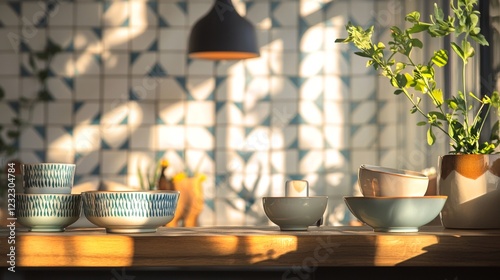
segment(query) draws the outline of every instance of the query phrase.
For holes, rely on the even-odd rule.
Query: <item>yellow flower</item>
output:
[[[161,166],[164,167],[168,167],[169,165],[169,164],[168,160],[164,159],[161,161]]]
[[[185,172],[179,172],[181,173],[177,173],[176,176],[175,174],[172,180],[175,182],[181,181],[183,179],[187,178],[187,176]]]

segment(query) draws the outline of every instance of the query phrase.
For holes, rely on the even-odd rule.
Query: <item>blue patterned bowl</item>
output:
[[[76,166],[75,164],[54,163],[36,163],[34,164],[23,164],[23,178],[24,192],[28,194],[53,194],[57,193],[64,194],[70,194],[73,186]]]
[[[178,191],[156,190],[158,191],[91,191],[82,193],[84,214],[89,221],[99,227],[104,227],[108,233],[133,233],[156,232],[157,228],[165,225],[173,219],[180,193]]]
[[[30,231],[39,232],[57,232],[64,231],[65,228],[77,221],[80,216],[81,208],[81,195],[77,194],[16,194],[16,215],[18,223],[30,228]]]

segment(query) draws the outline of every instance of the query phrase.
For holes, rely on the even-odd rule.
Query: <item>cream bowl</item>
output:
[[[358,183],[361,193],[366,197],[405,197],[424,196],[427,190],[429,183],[429,177],[422,173],[410,170],[398,169],[372,165],[363,164],[358,170]]]
[[[92,191],[82,192],[84,214],[89,221],[99,227],[105,228],[108,233],[137,233],[156,232],[157,228],[165,225],[171,221],[174,217],[180,192],[176,191],[158,190],[156,191]]]
[[[439,215],[445,203],[447,196],[423,196],[421,197],[344,197],[344,201],[353,215],[362,222],[373,228],[377,232],[418,232],[420,227],[430,222]]]
[[[22,225],[28,227],[30,231],[37,232],[58,232],[66,230],[64,229],[77,221],[80,216],[81,208],[81,196],[78,194],[16,194],[16,217],[18,222]]]
[[[321,219],[326,209],[328,200],[328,196],[315,196],[311,197],[263,197],[263,205],[265,213],[270,220],[277,225],[284,231],[300,231],[307,230],[309,226],[314,225],[317,221]]]

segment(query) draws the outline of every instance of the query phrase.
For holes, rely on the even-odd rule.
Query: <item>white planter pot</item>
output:
[[[447,228],[468,229],[489,229],[500,228],[500,155],[447,155],[439,157],[438,174],[438,194],[449,196],[441,212],[441,218],[443,226]]]

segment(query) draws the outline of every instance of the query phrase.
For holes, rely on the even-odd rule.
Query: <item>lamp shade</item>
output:
[[[189,39],[188,50],[190,58],[196,58],[214,60],[229,60],[244,59],[258,57],[259,53],[256,36],[255,28],[248,20],[240,16],[232,4],[231,0],[216,0],[210,11],[193,25]]]

